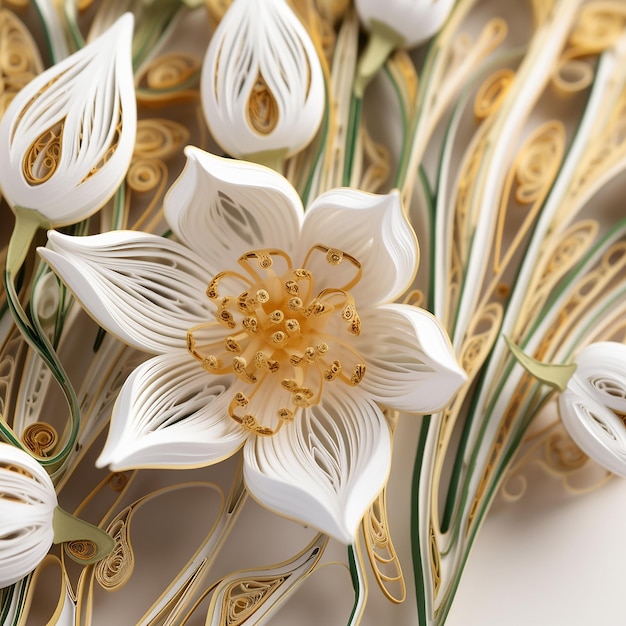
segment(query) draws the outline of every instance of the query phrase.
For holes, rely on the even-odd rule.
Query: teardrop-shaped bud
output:
[[[355,0],[356,8],[362,23],[369,30],[375,31],[388,30],[397,35],[403,47],[412,48],[432,37],[440,29],[454,5],[455,0]]]
[[[42,73],[16,95],[0,123],[0,187],[10,206],[38,212],[48,225],[57,227],[77,222],[97,211],[114,193],[126,174],[132,154],[136,131],[136,106],[131,57],[133,16],[125,13],[113,26],[94,42]]]
[[[33,457],[24,451],[6,443],[0,443],[0,589],[15,583],[36,568],[51,547],[54,538],[53,521],[54,512],[57,505],[57,497],[51,480],[46,472]]]
[[[203,64],[201,90],[205,116],[213,137],[230,156],[255,160],[256,155],[269,153],[283,157],[296,153],[309,143],[318,129],[324,110],[324,81],[320,62],[313,43],[303,26],[284,0],[235,0],[220,23],[211,41]]]

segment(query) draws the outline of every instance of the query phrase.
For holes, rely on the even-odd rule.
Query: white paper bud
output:
[[[0,443],[0,589],[15,583],[35,569],[47,553],[53,543],[53,515],[58,502],[53,484],[45,470],[27,453],[9,444]]]
[[[220,23],[211,40],[203,65],[201,84],[202,101],[206,120],[214,138],[227,153],[235,157],[253,159],[256,154],[274,153],[289,156],[304,148],[313,138],[321,122],[325,102],[323,74],[317,52],[306,30],[284,0],[235,0]]]
[[[441,28],[452,8],[456,0],[355,0],[356,9],[365,28],[371,30],[382,27],[391,30],[401,38],[403,47],[412,48],[432,37]]]
[[[577,369],[569,381],[566,389],[559,397],[559,409],[563,423],[572,438],[581,449],[591,458],[607,469],[621,476],[626,476],[626,425],[623,420],[626,413],[626,345],[614,342],[593,343],[581,351],[576,358]]]
[[[126,174],[134,148],[136,129],[136,107],[131,54],[133,19],[132,14],[125,14],[105,33],[92,43],[39,75],[18,93],[7,110],[0,124],[0,187],[10,206],[38,212],[49,225],[56,227],[78,222],[98,210],[114,193]]]

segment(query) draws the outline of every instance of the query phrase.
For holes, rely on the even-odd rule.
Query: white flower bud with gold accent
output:
[[[50,477],[34,458],[24,451],[6,443],[0,443],[0,589],[13,584],[34,570],[45,556],[52,545],[54,536],[53,523],[54,512],[57,505],[57,497]]]
[[[441,28],[452,8],[456,0],[355,0],[356,9],[365,28],[369,30],[384,29],[391,31],[396,34],[400,45],[407,48],[412,48],[432,37]]]
[[[125,176],[132,155],[136,131],[136,107],[131,54],[133,19],[132,14],[126,14],[94,42],[40,74],[15,96],[0,123],[0,186],[3,194],[13,209],[30,211],[42,225],[62,226],[80,221],[98,210],[113,194]]]
[[[231,156],[256,160],[258,156],[274,155],[277,160],[293,154],[304,148],[312,139],[319,127],[324,111],[325,96],[322,69],[315,47],[304,27],[284,0],[235,0],[220,23],[213,36],[204,60],[201,83],[202,104],[207,122],[214,139]]]

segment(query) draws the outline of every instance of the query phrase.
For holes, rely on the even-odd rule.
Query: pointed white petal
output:
[[[291,155],[306,146],[314,136],[322,119],[325,102],[324,83],[321,65],[314,45],[305,29],[285,0],[236,0],[222,19],[211,40],[203,65],[201,88],[203,109],[213,137],[227,153],[240,158],[264,152],[280,152]]]
[[[108,466],[115,471],[133,468],[166,467],[179,468],[209,465],[231,456],[243,443],[248,435],[229,416],[227,410],[233,395],[230,390],[233,382],[233,377],[210,375],[185,351],[176,351],[169,354],[153,357],[135,369],[125,383],[115,404],[107,441],[97,463],[99,467]]]
[[[614,342],[599,342],[586,347],[577,356],[576,360],[578,367],[568,383],[567,388],[559,397],[559,410],[565,427],[578,446],[590,457],[611,471],[622,476],[626,476],[626,426],[622,418],[626,413],[626,345]]]
[[[80,221],[100,208],[113,194],[125,176],[132,155],[136,131],[136,102],[131,60],[133,16],[126,13],[100,38],[41,74],[20,91],[11,103],[0,124],[0,186],[10,205],[38,211],[52,226],[56,227]]]
[[[302,521],[347,544],[354,542],[358,526],[367,508],[385,484],[390,466],[391,454],[389,428],[380,410],[360,389],[342,386],[326,386],[321,404],[301,411],[293,423],[287,423],[274,437],[251,437],[244,448],[244,476],[250,493],[262,504],[282,515]]]
[[[0,443],[0,589],[12,584],[19,580],[36,568],[51,547],[54,534],[52,523],[54,511],[57,505],[57,499],[53,485],[46,471],[27,453],[9,444]]]
[[[73,237],[50,230],[48,247],[39,249],[40,254],[76,296],[90,315],[103,327],[126,343],[146,352],[159,353],[186,346],[186,331],[192,327],[215,319],[215,309],[205,293],[210,277],[204,270],[202,260],[177,242],[162,237],[134,231],[114,231],[86,237]]]
[[[399,410],[427,414],[443,409],[467,378],[457,362],[448,336],[436,318],[422,309],[408,305],[390,304],[366,309],[361,312],[362,331],[354,342],[355,349],[363,356],[366,363],[365,375],[360,385],[382,404]]]
[[[376,195],[348,188],[329,191],[317,198],[307,211],[302,231],[301,243],[303,254],[317,243],[339,249],[357,259],[363,267],[363,277],[357,285],[350,289],[358,304],[374,304],[395,299],[407,288],[416,273],[419,257],[416,236],[403,213],[399,194],[395,191],[387,195]],[[316,280],[316,288],[337,287],[333,275],[333,267],[318,256],[310,267]]]
[[[207,266],[214,274],[227,269],[235,269],[240,256],[248,251],[266,248],[278,248],[292,255],[296,248],[303,210],[299,197],[289,182],[271,169],[251,163],[222,158],[190,146],[185,151],[188,160],[184,171],[171,188],[165,199],[165,212],[169,225],[180,240],[205,259]]]

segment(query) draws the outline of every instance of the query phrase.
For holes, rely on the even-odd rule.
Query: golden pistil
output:
[[[365,373],[365,365],[353,351],[358,363],[350,368],[343,359],[334,358],[328,343],[322,339],[331,316],[337,313],[347,325],[347,332],[354,336],[360,334],[361,324],[353,298],[345,289],[325,289],[315,295],[313,291],[314,277],[308,269],[300,268],[294,269],[288,256],[280,250],[259,250],[244,254],[239,261],[251,278],[232,272],[220,272],[209,284],[206,291],[208,297],[216,303],[216,320],[232,331],[223,340],[223,353],[203,355],[196,345],[192,328],[187,335],[187,348],[208,372],[216,374],[232,373],[251,387],[251,394],[235,393],[228,410],[230,417],[251,433],[263,436],[274,435],[285,423],[294,420],[299,409],[313,406],[320,401],[323,384],[339,379],[346,384],[355,385],[361,382]],[[275,384],[288,393],[290,406],[281,407],[276,411],[277,427],[273,429],[260,424],[252,409],[254,395],[262,384]],[[328,264],[335,266],[347,261],[356,267],[358,278],[362,269],[356,259],[338,249],[316,246],[315,250],[322,251]],[[237,296],[219,294],[219,284],[226,277],[243,281],[246,288]],[[281,277],[274,270],[274,257],[280,257],[286,261],[288,269]],[[265,378],[279,371],[284,372],[282,378]],[[352,350],[338,338],[338,344]]]

